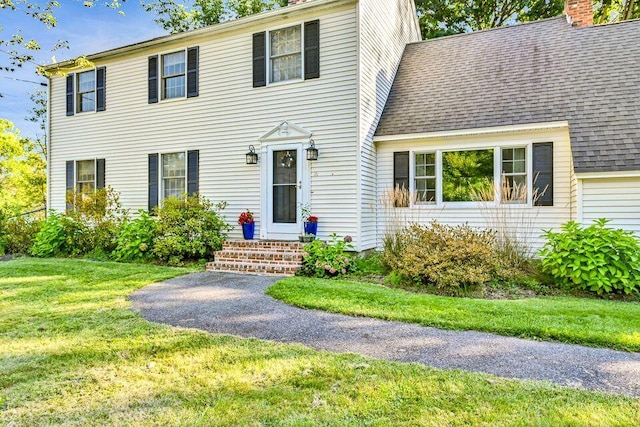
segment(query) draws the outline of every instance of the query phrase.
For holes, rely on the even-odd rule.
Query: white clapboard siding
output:
[[[599,218],[606,218],[611,220],[609,226],[622,228],[640,234],[640,177],[618,177],[614,178],[594,179],[582,179],[582,197],[583,223],[588,224]]]
[[[409,141],[377,142],[378,154],[378,188],[379,206],[386,191],[393,188],[393,153],[399,151],[416,151],[434,149],[459,149],[488,148],[509,144],[524,144],[534,142],[554,142],[554,207],[531,207],[509,215],[514,220],[511,225],[534,250],[540,247],[543,241],[541,237],[542,229],[556,228],[572,219],[576,201],[571,196],[572,182],[575,178],[571,166],[571,154],[568,130],[564,128],[559,129],[461,136],[455,137],[419,139]],[[440,207],[424,205],[418,205],[411,208],[397,208],[385,209],[381,206],[378,220],[379,238],[383,238],[385,228],[396,220],[402,220],[406,223],[415,222],[424,224],[434,219],[441,223],[455,225],[467,223],[474,227],[487,227],[490,223],[490,212],[480,206],[456,207]]]
[[[310,164],[312,212],[320,218],[319,236],[326,239],[331,232],[352,236],[357,245],[357,173],[354,160],[357,156],[357,31],[356,4],[352,4],[320,9],[308,8],[299,13],[292,12],[256,22],[254,27],[202,36],[135,51],[129,54],[97,61],[95,66],[106,66],[106,112],[83,113],[70,117],[65,116],[65,81],[63,77],[52,77],[51,124],[51,171],[50,206],[57,211],[65,209],[65,161],[99,158],[106,158],[106,183],[120,193],[123,207],[133,210],[146,209],[148,201],[148,153],[200,150],[200,193],[215,202],[225,201],[229,204],[224,213],[234,226],[239,212],[250,208],[256,215],[258,236],[262,218],[260,165],[245,165],[245,153],[252,144],[260,154],[259,137],[286,119],[312,132],[321,159]],[[314,19],[320,19],[320,79],[258,88],[252,88],[252,33]],[[168,52],[190,46],[200,46],[199,97],[152,104],[147,103],[147,56]],[[237,227],[230,237],[239,238],[242,231]]]
[[[359,159],[360,165],[359,186],[360,250],[374,248],[376,244],[376,151],[373,142],[373,135],[383,110],[401,58],[407,43],[422,40],[413,1],[409,0],[360,0],[359,5],[360,53],[359,57],[360,73],[359,83],[360,91],[359,109],[360,113],[359,138]]]

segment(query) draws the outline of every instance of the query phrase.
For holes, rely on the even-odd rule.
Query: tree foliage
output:
[[[153,0],[142,3],[146,11],[156,15],[155,22],[164,29],[172,33],[176,33],[191,30],[261,12],[288,5],[288,0],[231,0],[227,1],[219,0]]]
[[[603,24],[622,21],[632,19],[640,18],[640,1],[636,0],[607,0],[597,1],[594,1],[594,22],[597,24]]]
[[[416,0],[416,5],[423,37],[425,39],[473,31],[481,30],[556,16],[562,13],[564,0],[499,0],[489,1],[483,0],[479,1],[467,0]]]
[[[0,209],[12,214],[16,214],[44,207],[46,194],[46,164],[42,154],[32,140],[22,138],[11,122],[0,118]]]

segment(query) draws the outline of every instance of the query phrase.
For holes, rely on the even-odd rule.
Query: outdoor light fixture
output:
[[[249,148],[249,152],[246,153],[246,164],[257,164],[258,160],[258,155],[255,151],[254,145],[250,145]]]
[[[312,161],[314,161],[318,159],[318,149],[315,148],[315,144],[313,139],[310,139],[309,143],[309,147],[306,150],[307,160]]]

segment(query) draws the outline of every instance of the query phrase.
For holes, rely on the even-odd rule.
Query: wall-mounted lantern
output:
[[[315,148],[315,144],[313,139],[310,139],[309,143],[309,147],[306,150],[306,154],[307,160],[312,161],[314,161],[318,159],[318,149]]]
[[[250,145],[249,150],[250,151],[246,153],[246,164],[257,164],[258,160],[258,155],[255,151],[254,145]]]

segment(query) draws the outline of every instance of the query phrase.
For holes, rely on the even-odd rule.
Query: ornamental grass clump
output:
[[[560,285],[570,289],[578,289],[594,292],[600,295],[615,292],[629,294],[640,292],[640,241],[633,232],[605,227],[609,221],[603,218],[596,221],[588,227],[583,227],[573,221],[564,224],[559,233],[549,230],[545,231],[546,243],[541,251],[543,271],[551,275]]]
[[[501,270],[494,231],[488,230],[476,230],[467,225],[452,226],[440,224],[434,221],[426,225],[413,224],[398,234],[398,246],[392,251],[384,251],[383,256],[384,263],[403,278],[421,286],[433,286],[439,289],[462,289],[487,283],[497,278]]]

